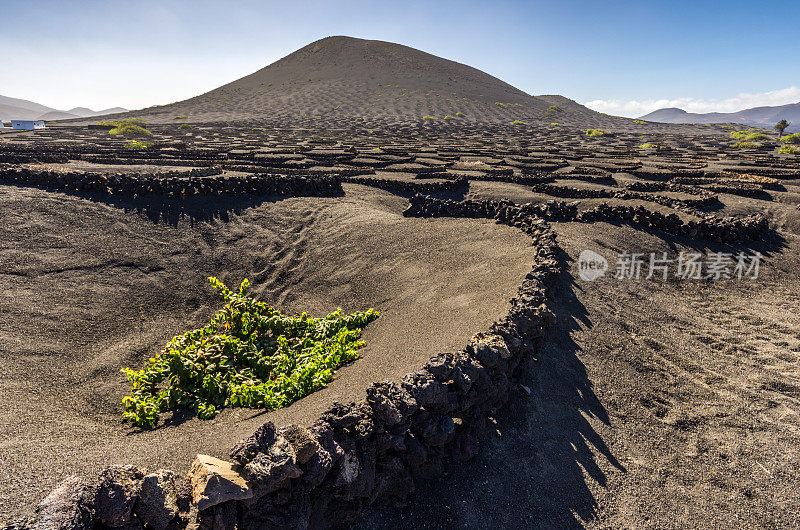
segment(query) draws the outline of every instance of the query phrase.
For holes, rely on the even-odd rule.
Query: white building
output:
[[[14,129],[28,130],[41,129],[45,128],[45,122],[41,120],[11,120],[11,128]]]

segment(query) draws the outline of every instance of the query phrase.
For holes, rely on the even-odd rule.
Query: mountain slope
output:
[[[37,116],[57,109],[51,108],[34,102],[22,99],[9,97],[0,95],[0,113],[6,114],[2,109],[9,107],[19,111],[26,111]]]
[[[56,109],[30,101],[22,99],[9,97],[0,95],[0,118],[7,121],[12,119],[33,120],[59,120],[90,117],[123,112],[127,112],[127,110],[119,107],[112,108],[101,111],[92,111],[91,109],[83,107],[77,107],[68,111],[64,111]]]
[[[55,111],[55,109],[26,100],[22,99],[9,97],[0,95],[0,119],[6,120],[19,119],[38,119],[43,114]]]
[[[553,105],[547,99],[534,97],[478,69],[399,44],[340,36],[325,38],[310,44],[256,72],[204,94],[178,103],[145,109],[134,113],[151,121],[170,121],[177,116],[188,116],[189,121],[203,121],[314,117],[376,120],[390,122],[420,121],[425,115],[441,121],[448,115],[456,120],[495,123],[510,123],[514,120],[560,122],[602,118],[599,114],[573,102],[555,119],[547,109]]]
[[[731,113],[690,113],[678,108],[670,108],[660,109],[639,118],[645,120],[666,123],[737,123],[765,127],[771,127],[781,119],[785,119],[793,124],[794,129],[800,128],[800,102],[779,106],[769,106],[757,107]]]

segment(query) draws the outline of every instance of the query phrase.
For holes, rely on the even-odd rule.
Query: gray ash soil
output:
[[[800,385],[800,294],[798,275],[800,242],[795,237],[782,249],[756,245],[767,257],[758,282],[688,283],[602,279],[589,283],[578,279],[575,262],[562,284],[562,293],[554,307],[558,320],[538,358],[527,366],[520,385],[516,389],[510,405],[496,416],[496,431],[483,440],[480,454],[466,466],[451,466],[441,479],[418,483],[413,502],[405,509],[372,508],[357,528],[732,528],[794,528],[800,512],[800,452]],[[584,247],[598,250],[689,251],[697,247],[689,242],[674,242],[676,246],[635,230],[600,224],[590,231],[578,224],[558,225],[558,239],[574,261]]]
[[[301,124],[251,125],[200,124],[189,134],[172,125],[153,126],[155,147],[133,155],[103,131],[66,126],[33,133],[0,133],[1,153],[21,157],[14,167],[146,173],[215,165],[225,174],[365,171],[410,184],[450,178],[451,167],[472,167],[465,189],[435,194],[442,198],[539,202],[555,199],[513,179],[533,176],[560,186],[619,191],[632,182],[680,181],[690,170],[700,175],[687,186],[708,194],[710,183],[728,185],[713,206],[688,212],[641,199],[580,199],[579,209],[602,204],[640,206],[681,217],[767,215],[773,231],[760,241],[715,243],[603,223],[552,223],[560,244],[572,260],[586,247],[600,252],[759,251],[765,256],[759,280],[739,282],[580,281],[573,261],[554,303],[558,319],[538,357],[526,366],[520,383],[509,406],[496,414],[496,432],[483,439],[480,454],[467,463],[451,463],[437,481],[419,481],[410,507],[370,507],[360,528],[523,527],[662,528],[795,527],[800,511],[800,364],[800,257],[800,160],[775,154],[775,143],[746,153],[732,148],[734,140],[705,128],[694,134],[681,127],[646,129],[667,150],[643,152],[640,129],[592,139],[568,127],[432,126],[373,129],[332,119]],[[92,472],[116,461],[184,471],[196,452],[224,456],[230,446],[269,418],[279,424],[309,422],[334,400],[359,399],[369,381],[397,378],[422,364],[430,354],[463,347],[469,337],[499,317],[533,260],[527,239],[517,231],[486,220],[402,218],[410,193],[399,194],[344,182],[344,197],[275,199],[262,197],[127,198],[75,191],[0,185],[0,311],[0,515],[31,512],[36,501],[67,474]],[[383,316],[367,328],[365,357],[342,369],[331,386],[280,411],[227,410],[208,423],[178,413],[154,432],[136,433],[120,423],[120,400],[126,389],[120,367],[139,365],[173,335],[203,323],[218,304],[204,278],[213,273],[232,285],[248,276],[256,295],[286,311],[379,308]],[[612,178],[587,184],[574,176],[595,171]],[[387,175],[387,164],[417,164]],[[58,153],[65,161],[43,160],[42,153]],[[691,198],[684,193],[656,192],[663,197]]]
[[[5,516],[27,511],[68,473],[92,473],[113,462],[185,470],[197,452],[227,457],[228,448],[270,418],[277,423],[309,423],[333,401],[357,400],[372,380],[398,379],[437,352],[459,348],[471,336],[505,314],[507,302],[535,260],[527,237],[513,229],[484,220],[453,220],[442,222],[401,217],[404,201],[383,191],[352,185],[343,198],[297,198],[254,204],[224,220],[192,222],[190,218],[173,225],[153,221],[122,203],[114,205],[40,190],[0,186],[0,209],[15,212],[0,228],[0,386],[2,473],[0,512]],[[253,283],[252,294],[284,311],[322,315],[341,307],[347,312],[375,307],[382,315],[364,331],[367,344],[360,360],[342,369],[329,387],[285,409],[270,413],[247,409],[226,410],[211,422],[167,415],[168,426],[149,432],[138,432],[121,424],[121,399],[130,388],[120,370],[126,366],[138,368],[176,334],[201,325],[221,304],[205,278],[214,274],[232,286],[246,277]]]

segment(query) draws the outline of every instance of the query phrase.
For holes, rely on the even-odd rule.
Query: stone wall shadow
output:
[[[232,214],[237,215],[245,210],[256,207],[264,203],[273,203],[296,197],[306,197],[306,195],[257,195],[245,193],[225,193],[217,195],[198,195],[181,198],[171,198],[160,195],[135,196],[88,191],[65,190],[39,186],[31,187],[56,193],[60,193],[108,205],[129,212],[135,212],[146,217],[154,223],[162,223],[175,226],[181,221],[187,221],[192,225],[198,222],[206,222],[216,220],[227,222]],[[330,194],[323,197],[337,197],[344,196],[344,192],[336,194]]]
[[[577,356],[581,348],[571,339],[574,331],[592,326],[586,309],[574,294],[576,286],[569,272],[562,274],[562,286],[551,306],[557,317],[557,323],[549,329],[539,356],[523,366],[520,384],[514,386],[509,404],[495,417],[497,432],[491,432],[482,439],[480,454],[466,463],[449,463],[444,476],[436,480],[419,481],[410,505],[405,508],[371,507],[355,528],[565,528],[579,527],[596,515],[597,503],[592,488],[605,487],[608,481],[604,469],[625,470],[587,418],[609,424],[610,420],[607,412],[596,396],[583,364]]]

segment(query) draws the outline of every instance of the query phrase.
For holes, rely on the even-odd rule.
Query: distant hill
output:
[[[766,106],[753,108],[731,113],[690,113],[678,108],[666,108],[657,110],[641,117],[642,120],[666,123],[701,123],[705,124],[712,123],[737,123],[770,128],[783,118],[792,124],[791,129],[800,129],[800,102],[792,104],[777,106]]]
[[[68,111],[59,110],[26,100],[4,96],[0,96],[0,119],[7,121],[12,119],[35,120],[58,120],[91,117],[128,111],[119,107],[98,111],[94,111],[84,107],[77,107]]]
[[[94,111],[88,108],[84,107],[78,107],[65,111],[78,117],[88,117],[101,116],[110,114],[123,113],[128,110],[120,107],[115,107],[98,111]]]
[[[170,122],[177,116],[187,116],[189,121],[227,121],[257,119],[311,117],[378,120],[389,123],[419,121],[428,116],[437,121],[448,119],[476,122],[509,124],[513,121],[608,124],[625,119],[607,117],[560,96],[534,97],[497,78],[475,68],[399,44],[339,36],[324,38],[308,45],[256,72],[206,93],[181,102],[144,109],[131,113],[153,122]]]
[[[56,110],[30,101],[0,95],[0,116],[3,120],[20,119],[36,119],[43,114]]]
[[[55,110],[56,111],[51,111],[41,115],[34,119],[50,121],[79,118],[83,117],[72,113]]]

